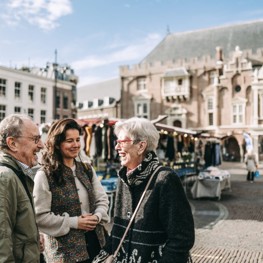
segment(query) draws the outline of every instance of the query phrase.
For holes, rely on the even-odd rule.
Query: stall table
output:
[[[101,180],[101,183],[105,190],[108,196],[109,200],[109,210],[108,212],[110,217],[112,218],[113,216],[113,212],[115,200],[116,190],[117,186],[117,182],[118,178],[116,177],[112,177],[110,178]]]
[[[218,198],[219,201],[221,198],[221,194],[223,190],[230,190],[231,188],[231,178],[230,174],[226,171],[223,171],[223,175],[218,174],[217,176],[209,175],[208,174],[204,175],[204,173],[198,176],[191,189],[192,196],[194,199],[198,198],[207,197]]]

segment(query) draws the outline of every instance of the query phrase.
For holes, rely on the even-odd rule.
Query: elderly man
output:
[[[37,154],[43,147],[38,127],[28,116],[13,114],[2,120],[0,124],[0,215],[0,262],[32,262],[36,263],[40,261],[40,252],[44,247],[40,241],[38,229],[36,223],[32,199],[33,181],[33,171],[30,169],[38,164]]]

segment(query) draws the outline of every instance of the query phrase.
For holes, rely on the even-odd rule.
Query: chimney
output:
[[[217,48],[216,46],[216,60],[219,61],[223,61],[223,57],[222,48],[218,46]]]

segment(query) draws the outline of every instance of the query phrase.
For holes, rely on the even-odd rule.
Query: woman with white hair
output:
[[[152,177],[152,180],[140,207],[137,212],[134,220],[116,257],[113,262],[125,262],[129,263],[142,262],[147,262],[186,263],[190,259],[189,252],[194,244],[194,224],[191,209],[180,180],[176,173],[170,168],[161,166],[158,160],[156,153],[159,137],[159,133],[155,127],[149,120],[135,117],[125,121],[116,123],[114,131],[118,139],[117,139],[115,148],[120,156],[121,168],[118,173],[119,179],[115,203],[114,220],[111,234],[105,247],[101,250],[99,255],[93,261],[94,263],[103,262],[109,255],[114,253],[119,244],[122,237],[149,179]]]

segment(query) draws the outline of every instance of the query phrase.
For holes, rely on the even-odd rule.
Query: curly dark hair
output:
[[[70,129],[74,129],[78,130],[80,135],[82,134],[82,129],[74,119],[68,118],[53,122],[48,132],[45,150],[43,152],[43,156],[42,160],[43,168],[46,174],[50,176],[54,177],[55,181],[58,185],[62,185],[64,183],[63,172],[63,159],[60,148],[61,143],[66,140],[66,131]]]

